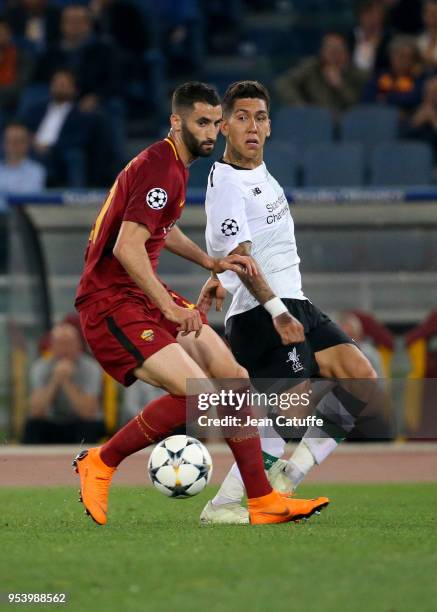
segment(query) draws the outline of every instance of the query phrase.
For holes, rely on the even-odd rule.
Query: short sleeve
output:
[[[49,362],[45,359],[39,357],[32,365],[30,369],[29,376],[30,390],[34,391],[43,387],[47,384],[48,380],[49,366]]]
[[[156,156],[150,159],[142,160],[138,163],[134,164],[126,170],[126,174],[128,193],[128,200],[123,219],[125,221],[132,221],[146,226],[152,235],[161,224],[163,217],[171,203],[171,196],[170,189],[175,189],[173,184],[176,177],[171,178],[171,172],[167,161]]]
[[[228,255],[243,242],[251,241],[251,236],[247,221],[244,195],[240,188],[233,184],[223,182],[222,185],[211,188],[208,188],[206,205],[207,219],[206,237],[208,249],[211,255],[221,257]]]
[[[82,362],[84,367],[82,369],[80,386],[85,393],[96,397],[100,396],[102,388],[102,372],[99,366],[92,358],[85,357]]]

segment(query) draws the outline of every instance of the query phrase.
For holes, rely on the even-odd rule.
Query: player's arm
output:
[[[185,333],[200,332],[202,324],[199,312],[195,309],[187,309],[177,306],[168,292],[156,277],[146,250],[145,245],[151,234],[146,226],[132,221],[123,221],[113,251],[114,255],[126,271],[138,286],[161,311],[168,320],[179,324],[179,330]]]
[[[246,195],[239,185],[231,181],[222,180],[213,187],[209,185],[207,191],[207,200],[206,204],[207,218],[206,238],[209,252],[222,255],[237,255],[251,257],[252,238],[246,214]],[[261,271],[254,275],[250,276],[241,271],[236,271],[242,282],[252,294],[272,316],[274,326],[284,345],[305,341],[303,327],[289,312],[287,308],[280,298],[275,296]],[[207,306],[210,301],[209,293],[214,292],[214,288],[208,285],[202,291],[207,294],[205,300],[201,294],[199,300]]]
[[[238,273],[239,278],[249,291],[270,314],[272,318],[273,324],[284,345],[286,345],[305,341],[304,333],[304,329],[301,323],[289,313],[287,308],[280,298],[275,295],[264,276],[260,268],[257,275],[249,276],[242,272]],[[246,241],[239,244],[231,253],[248,256],[251,256],[251,242]]]
[[[256,264],[252,258],[236,254],[221,258],[214,258],[210,256],[205,252],[187,236],[182,231],[179,227],[174,226],[167,236],[165,243],[165,248],[175,254],[195,263],[204,268],[216,274],[229,270],[236,272],[244,271],[250,276],[257,273]]]

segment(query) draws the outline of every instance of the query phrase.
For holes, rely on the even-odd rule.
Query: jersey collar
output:
[[[176,160],[179,161],[179,157],[176,146],[174,142],[170,136],[169,136],[164,139],[165,143],[166,142],[170,145],[172,149]]]
[[[241,167],[239,166],[226,161],[223,158],[223,157],[218,160],[216,160],[220,163],[222,163],[228,165],[237,170],[246,170],[248,171],[252,169]]]

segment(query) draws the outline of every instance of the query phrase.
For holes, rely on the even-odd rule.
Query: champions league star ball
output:
[[[165,207],[168,198],[167,193],[163,188],[156,187],[147,192],[146,199],[148,206],[155,210],[160,210]]]
[[[201,492],[209,482],[212,474],[212,459],[206,447],[197,439],[184,435],[175,435],[167,438],[156,445],[149,458],[148,469],[150,478],[154,486],[164,495],[175,498],[185,498],[194,496]]]
[[[233,236],[237,234],[239,230],[238,224],[237,224],[236,220],[232,219],[225,219],[225,220],[221,225],[221,232],[226,236]]]

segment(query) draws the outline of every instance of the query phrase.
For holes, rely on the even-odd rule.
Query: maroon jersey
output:
[[[178,155],[175,145],[169,137],[148,147],[130,162],[118,176],[103,205],[92,229],[85,255],[85,265],[77,292],[75,305],[78,309],[106,297],[127,291],[145,297],[145,295],[114,256],[112,251],[123,221],[137,222],[147,227],[151,235],[145,246],[153,268],[157,268],[160,252],[167,234],[181,215],[185,201],[188,171]]]

